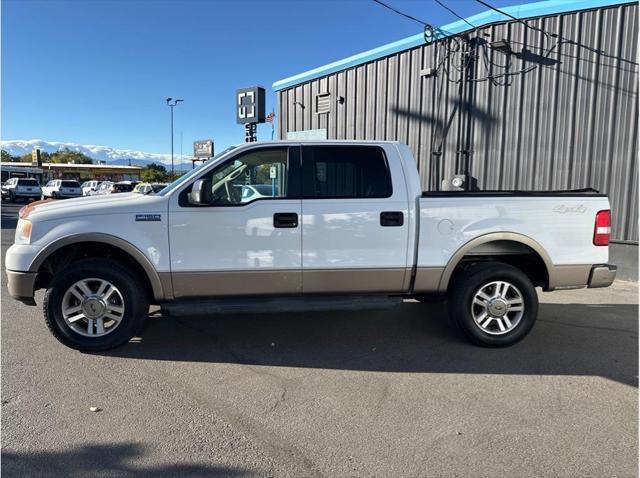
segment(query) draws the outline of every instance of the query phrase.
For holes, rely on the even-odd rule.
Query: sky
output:
[[[267,91],[267,112],[277,108],[275,95],[270,85],[275,81],[420,32],[422,28],[419,24],[398,15],[371,0],[272,0],[256,1],[186,0],[3,0],[1,14],[1,140],[36,139],[100,145],[157,153],[168,153],[170,149],[170,113],[164,99],[168,97],[185,99],[175,109],[174,139],[176,153],[190,154],[193,140],[213,138],[216,151],[244,141],[244,129],[235,122],[234,94],[237,88],[261,84]],[[457,18],[432,0],[384,0],[387,4],[431,24],[441,26]],[[474,0],[441,0],[461,16],[465,17],[487,10]],[[271,139],[271,124],[258,127],[258,140]],[[492,5],[499,7],[526,2],[522,0],[493,0]]]

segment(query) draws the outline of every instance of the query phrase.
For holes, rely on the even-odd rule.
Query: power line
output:
[[[410,15],[403,12],[387,4],[380,0],[371,0],[374,2],[384,7],[397,14],[422,25],[424,28],[423,32],[425,43],[429,43],[437,40],[444,34],[449,36],[449,33],[437,28],[430,24]]]
[[[555,34],[550,34],[544,30],[540,28],[532,26],[520,19],[500,9],[495,7],[483,0],[474,0],[477,2],[492,10],[497,12],[525,26],[525,27],[542,33],[548,38],[551,36],[555,37]]]
[[[416,22],[426,27],[432,27],[431,25],[427,23],[412,16],[402,12],[387,4],[379,0],[371,0],[378,4],[406,18]]]
[[[440,6],[445,9],[464,22],[470,26],[475,29],[477,27],[471,23],[466,19],[458,14],[452,9],[450,8],[440,0],[433,0]]]

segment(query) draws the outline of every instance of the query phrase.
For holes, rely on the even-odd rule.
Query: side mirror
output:
[[[190,204],[197,205],[207,205],[211,203],[213,199],[212,190],[212,185],[210,180],[206,179],[199,179],[193,183],[191,191],[188,195],[188,199]]]

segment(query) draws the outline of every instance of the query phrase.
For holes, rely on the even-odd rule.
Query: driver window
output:
[[[223,164],[200,179],[210,179],[213,199],[210,205],[237,205],[246,203],[259,199],[264,199],[280,197],[287,197],[287,148],[269,148],[250,152]]]

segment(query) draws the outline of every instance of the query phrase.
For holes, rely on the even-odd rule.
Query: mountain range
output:
[[[151,163],[159,163],[170,167],[171,163],[171,154],[150,153],[141,151],[114,148],[109,146],[95,145],[87,145],[65,142],[47,141],[36,139],[31,140],[6,140],[0,141],[0,145],[1,149],[6,151],[13,156],[21,156],[25,154],[31,153],[34,148],[51,153],[67,148],[72,151],[76,151],[84,154],[96,161],[104,161],[108,164],[115,165],[134,165],[145,166]],[[184,161],[180,163],[180,154],[175,154],[174,158],[175,170],[189,170],[193,167],[188,156]]]

